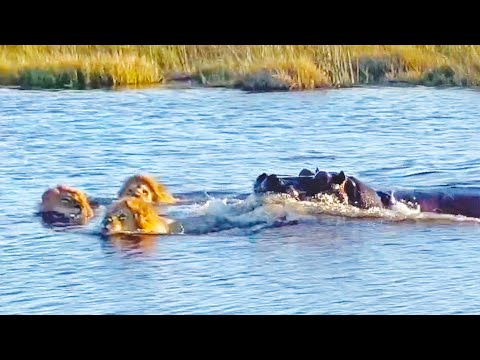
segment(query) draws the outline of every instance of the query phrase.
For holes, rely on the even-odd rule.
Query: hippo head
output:
[[[375,190],[368,186],[364,183],[352,176],[348,176],[342,186],[342,191],[345,195],[348,200],[349,204],[361,208],[365,209],[373,207],[385,207],[385,202],[390,200],[388,199],[382,199]]]
[[[376,191],[353,176],[346,176],[344,172],[336,173],[329,173],[324,171],[320,171],[317,169],[313,179],[315,188],[314,193],[328,193],[336,195],[340,200],[351,205],[362,208],[381,207],[385,207],[385,202],[389,201],[389,199],[384,199],[379,196]]]
[[[337,174],[338,173],[331,173],[323,171],[317,171],[313,178],[319,185],[325,188],[325,190],[331,187],[336,184],[340,185],[341,184],[346,180],[346,177],[343,171]]]
[[[266,173],[262,173],[262,174],[258,176],[254,184],[254,192],[260,193],[265,192],[276,192],[280,193],[286,191],[286,187],[279,178],[275,174],[267,175]]]
[[[311,188],[312,186],[311,193],[315,195],[322,193],[330,194],[334,194],[338,196],[343,200],[346,198],[342,191],[343,189],[343,185],[347,178],[342,170],[340,173],[331,173],[323,171],[317,171],[313,178]]]
[[[337,173],[331,173],[317,170],[313,178],[313,192],[316,194],[322,193],[333,194],[341,201],[361,208],[368,208],[374,206],[382,206],[381,199],[373,189],[354,177],[345,175],[344,171]]]
[[[254,186],[254,191],[258,193],[266,192],[287,193],[298,199],[304,199],[309,197],[313,197],[321,193],[335,194],[340,195],[340,186],[345,183],[346,177],[343,171],[339,173],[333,173],[316,170],[315,174],[304,168],[300,173],[298,177],[278,177],[276,174],[268,175],[264,173],[257,177]],[[344,200],[346,195],[339,196]]]

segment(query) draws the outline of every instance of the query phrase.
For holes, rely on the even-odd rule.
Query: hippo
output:
[[[348,179],[345,188],[351,205],[366,209],[373,207],[377,207],[389,209],[398,202],[405,204],[411,207],[419,207],[421,212],[430,212],[453,215],[461,215],[469,217],[480,218],[480,193],[463,189],[434,189],[421,191],[417,190],[387,191],[376,191],[353,177],[348,177],[356,185],[353,190],[348,190],[349,183]]]
[[[389,208],[398,201],[409,206],[420,207],[420,212],[431,212],[443,214],[460,215],[476,218],[480,218],[480,194],[464,189],[437,189],[418,191],[420,190],[405,190],[392,192],[389,194],[385,192],[384,203],[384,207]]]
[[[321,171],[317,169],[314,173],[307,169],[303,169],[298,176],[280,176],[273,174],[267,175],[265,172],[258,176],[254,184],[254,193],[266,193],[268,192],[289,194],[300,200],[309,200],[321,194],[334,194],[342,200],[354,206],[361,208],[380,207],[384,207],[384,203],[389,204],[390,198],[387,193],[380,194],[372,188],[354,177],[345,175],[344,170],[338,173],[332,172]]]
[[[421,211],[480,218],[480,194],[462,189],[435,189],[427,191],[410,190],[398,191],[382,191],[376,190],[355,177],[345,175],[344,170],[339,173],[321,171],[317,168],[315,172],[305,169],[300,172],[298,176],[279,176],[274,174],[268,175],[264,173],[257,177],[254,186],[254,192],[259,193],[284,193],[290,195],[299,200],[313,200],[318,194],[333,194],[350,205],[363,209],[368,209],[374,207],[390,209],[398,202],[414,207],[419,206]]]
[[[319,171],[314,174],[305,169],[300,172],[299,176],[281,176],[274,174],[267,175],[265,172],[257,177],[254,184],[254,193],[282,193],[290,195],[300,200],[306,200],[312,198],[321,193],[334,193],[338,192],[340,186],[345,180],[345,175],[343,172],[337,173],[330,173],[323,171]]]

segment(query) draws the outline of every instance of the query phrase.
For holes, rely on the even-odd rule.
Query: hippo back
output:
[[[461,215],[471,217],[480,218],[480,194],[468,192],[461,189],[441,190],[433,190],[416,191],[418,190],[406,191],[397,191],[393,193],[395,200],[413,206],[420,206],[420,210],[423,212],[432,212],[455,215]]]

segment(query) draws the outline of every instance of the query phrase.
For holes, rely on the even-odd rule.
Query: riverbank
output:
[[[254,91],[297,90],[336,87],[348,87],[356,85],[401,83],[431,86],[480,86],[480,46],[458,45],[447,46],[431,45],[414,46],[372,45],[329,45],[325,46],[295,45],[258,45],[238,46],[217,45],[95,46],[80,45],[76,46],[4,45],[0,47],[0,86],[16,86],[26,89],[80,89],[111,88],[185,82],[201,86],[237,88]]]

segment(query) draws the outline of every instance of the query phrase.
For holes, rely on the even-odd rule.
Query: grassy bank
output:
[[[71,88],[78,89],[129,86],[138,86],[187,80],[206,86],[217,86],[239,88],[247,90],[296,90],[364,84],[381,84],[395,82],[402,82],[432,86],[446,85],[455,86],[480,86],[480,46],[455,45],[451,46],[382,46],[335,45],[323,46],[299,45],[237,46],[217,45],[99,46],[19,46],[5,45],[0,47],[0,85],[17,86],[24,88]]]

